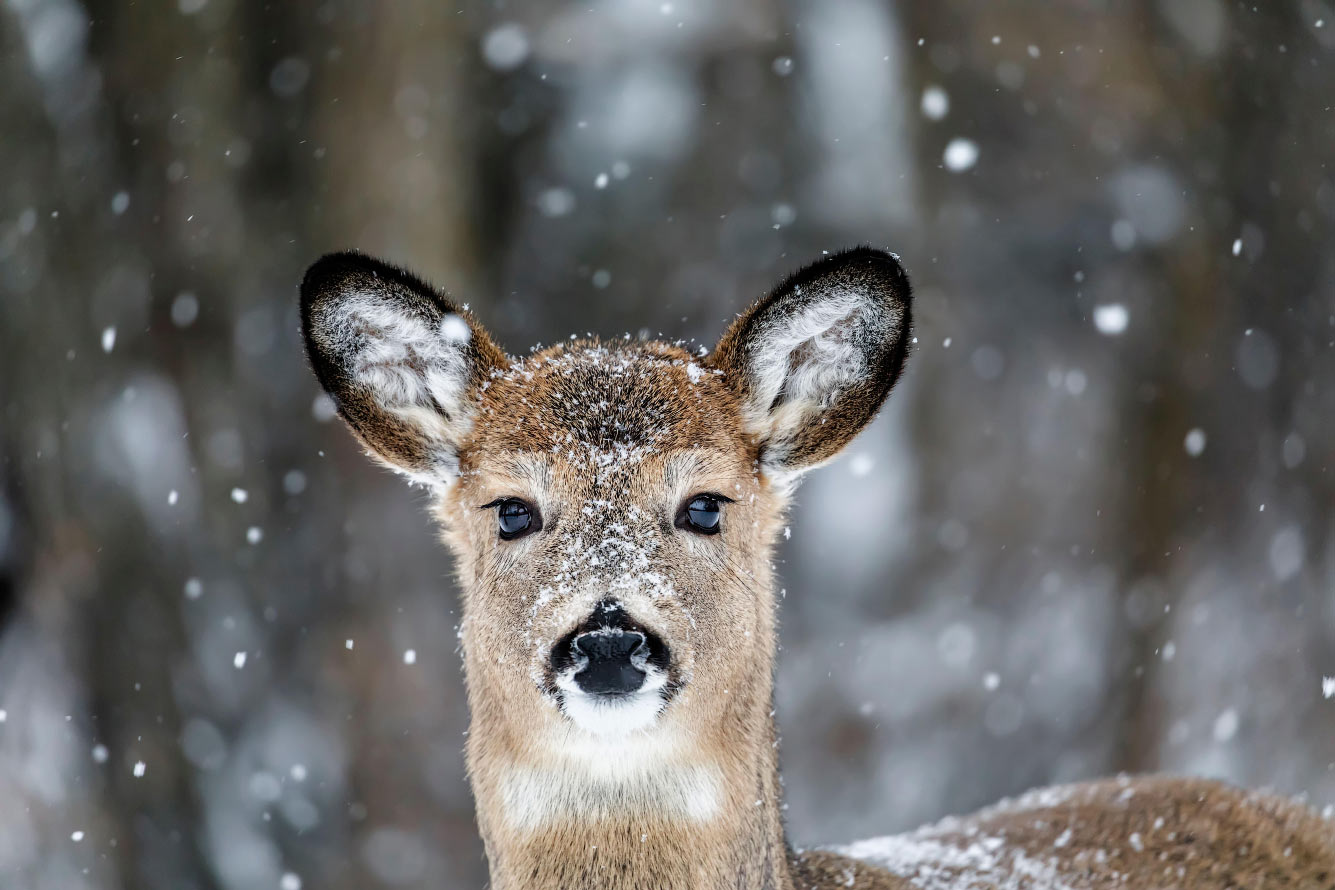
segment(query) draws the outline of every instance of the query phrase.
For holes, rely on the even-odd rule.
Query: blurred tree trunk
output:
[[[143,354],[137,337],[149,323],[149,271],[137,248],[145,233],[135,226],[139,212],[117,220],[112,198],[129,180],[103,99],[108,88],[85,49],[88,34],[82,18],[50,20],[51,10],[29,8],[13,17],[30,38],[30,57],[9,45],[8,65],[35,69],[8,77],[7,109],[28,119],[7,122],[6,132],[24,132],[25,139],[11,141],[4,218],[19,218],[28,236],[15,245],[1,302],[7,343],[2,378],[24,383],[7,394],[6,452],[13,461],[8,469],[23,481],[15,493],[35,551],[29,574],[19,582],[26,627],[14,642],[20,653],[45,650],[51,685],[29,704],[27,732],[35,730],[45,708],[64,707],[69,729],[45,748],[27,753],[35,770],[56,770],[64,784],[42,832],[40,874],[55,875],[68,859],[52,848],[76,835],[100,854],[90,864],[90,878],[103,886],[196,887],[203,870],[193,836],[181,829],[195,818],[188,774],[175,754],[179,725],[171,708],[170,665],[182,646],[172,597],[163,595],[172,563],[152,553],[159,534],[129,488],[108,487],[94,468],[99,459],[118,460],[97,426],[136,397],[136,374]],[[62,56],[37,56],[44,44],[29,29],[43,28],[40,38],[72,40],[71,51]],[[110,759],[103,765],[92,756],[93,742],[106,742]],[[92,42],[104,50],[102,21],[92,25]],[[139,761],[153,765],[142,780],[134,775]]]
[[[312,144],[314,201],[304,214],[313,243],[308,262],[324,251],[355,248],[410,268],[463,304],[477,301],[487,274],[481,257],[495,252],[480,221],[496,210],[480,207],[479,174],[487,160],[480,149],[478,127],[487,125],[472,78],[481,49],[470,18],[452,7],[422,0],[400,3],[351,2],[307,23],[316,75],[312,85]],[[421,691],[435,700],[425,713],[414,696],[396,695],[387,666],[401,662],[401,652],[387,652],[345,675],[346,695],[365,706],[368,715],[351,726],[350,799],[378,825],[444,851],[444,863],[430,860],[419,880],[480,886],[487,877],[468,796],[438,801],[420,793],[420,768],[432,761],[441,724],[454,725],[463,710],[458,682]],[[385,579],[370,580],[339,573],[335,597],[355,604],[357,627],[375,626],[385,605],[370,596]],[[379,880],[375,839],[386,837],[367,824],[367,852],[360,866],[335,877],[338,886],[354,888]],[[345,469],[374,490],[402,497],[402,488],[366,467],[363,455],[344,449],[355,464]],[[462,762],[461,743],[450,733],[446,756]],[[384,590],[409,609],[407,590]],[[430,520],[414,502],[412,508],[424,530]],[[454,598],[453,585],[442,585],[439,597]],[[390,769],[388,764],[417,764],[418,768]]]
[[[324,47],[313,97],[312,131],[317,145],[307,147],[318,161],[317,199],[308,213],[316,243],[334,249],[355,248],[405,264],[465,302],[476,292],[479,266],[476,215],[478,172],[483,162],[475,149],[477,120],[468,107],[476,99],[467,87],[480,49],[465,15],[427,0],[400,3],[350,2],[329,23],[311,22],[313,51]]]
[[[1137,542],[1132,570],[1172,595],[1148,602],[1153,613],[1129,665],[1138,676],[1124,686],[1125,731],[1114,761],[1118,769],[1143,770],[1183,761],[1169,749],[1203,729],[1182,719],[1201,691],[1165,660],[1162,647],[1216,615],[1249,615],[1258,641],[1280,622],[1305,643],[1297,652],[1220,653],[1219,661],[1234,668],[1215,682],[1233,685],[1234,695],[1210,698],[1219,715],[1211,730],[1216,744],[1231,742],[1239,719],[1284,720],[1300,739],[1330,738],[1331,721],[1310,704],[1293,703],[1281,713],[1249,693],[1273,670],[1288,679],[1295,664],[1306,666],[1308,695],[1296,700],[1315,703],[1321,651],[1331,651],[1330,631],[1314,621],[1301,590],[1321,588],[1319,569],[1304,561],[1329,533],[1330,510],[1313,509],[1316,503],[1331,503],[1329,447],[1307,454],[1306,442],[1326,436],[1310,410],[1314,372],[1329,349],[1329,317],[1311,295],[1330,285],[1330,253],[1314,246],[1330,243],[1330,218],[1308,208],[1326,174],[1297,148],[1333,138],[1325,101],[1313,86],[1331,66],[1309,43],[1307,14],[1288,6],[1235,10],[1247,37],[1230,42],[1214,70],[1183,64],[1181,58],[1160,51],[1151,59],[1162,81],[1176,84],[1176,121],[1164,121],[1182,168],[1194,171],[1197,188],[1211,196],[1173,265],[1165,267],[1175,299],[1158,348],[1163,364],[1143,385],[1154,395],[1130,407],[1146,428],[1137,496],[1127,522],[1127,536]],[[1184,588],[1210,582],[1201,565],[1208,562],[1223,579],[1239,579],[1199,593],[1190,616],[1179,607]],[[1206,433],[1204,453],[1193,459],[1184,453],[1184,435],[1195,427]],[[1277,565],[1276,546],[1298,549],[1292,584]],[[1332,746],[1316,744],[1293,761],[1329,762]],[[1167,31],[1162,18],[1147,26]]]
[[[1278,462],[1281,443],[1257,435],[1279,426],[1306,384],[1299,347],[1286,352],[1285,370],[1261,391],[1253,392],[1239,371],[1239,358],[1254,324],[1281,324],[1259,336],[1291,342],[1298,333],[1283,322],[1295,298],[1320,286],[1321,269],[1290,198],[1302,199],[1311,187],[1301,158],[1290,158],[1292,142],[1275,136],[1319,119],[1319,109],[1299,110],[1315,93],[1292,88],[1312,65],[1303,51],[1284,52],[1287,41],[1301,41],[1304,22],[1293,8],[1262,7],[1233,13],[1245,17],[1247,40],[1230,41],[1212,67],[1189,63],[1187,51],[1162,15],[1147,12],[1144,26],[1152,45],[1182,47],[1178,54],[1161,49],[1145,59],[1158,82],[1174,85],[1156,148],[1192,175],[1192,190],[1208,196],[1169,256],[1157,264],[1167,283],[1153,365],[1141,368],[1125,407],[1129,429],[1142,431],[1127,443],[1135,461],[1130,467],[1131,496],[1124,522],[1128,579],[1136,583],[1125,675],[1120,694],[1119,741],[1110,766],[1135,773],[1163,768],[1173,709],[1163,682],[1176,645],[1171,636],[1190,619],[1177,613],[1199,560],[1213,550],[1226,561],[1264,558],[1264,553],[1247,556],[1257,536],[1254,521],[1268,499],[1273,515],[1283,488],[1220,484],[1222,479],[1251,477]],[[1257,266],[1264,253],[1263,265],[1285,269],[1290,282],[1288,291],[1268,287],[1268,274]],[[1183,441],[1193,428],[1206,433],[1204,453],[1189,455]],[[1230,250],[1236,259],[1220,261]]]
[[[1112,10],[1088,30],[1077,12],[1028,16],[1019,30],[1013,7],[1004,11],[961,2],[907,8],[907,37],[922,39],[913,55],[918,86],[947,85],[950,111],[942,124],[922,121],[918,136],[928,165],[952,136],[980,139],[982,154],[976,171],[924,176],[927,235],[947,257],[960,237],[980,250],[970,228],[1002,221],[980,256],[965,256],[919,280],[936,299],[919,304],[939,326],[969,328],[956,306],[965,303],[1007,358],[1023,363],[1034,350],[1071,362],[1072,347],[1053,348],[1033,335],[1061,335],[1068,344],[1091,340],[1090,316],[1096,302],[1124,302],[1132,309],[1130,331],[1116,357],[1123,368],[1098,365],[1101,349],[1082,356],[1085,371],[1104,374],[1119,387],[1107,409],[1118,425],[1104,441],[1108,461],[1081,481],[1084,503],[1094,503],[1097,517],[1082,537],[1067,510],[1058,532],[1119,569],[1117,605],[1101,635],[1107,642],[1106,708],[1065,743],[1090,752],[1079,773],[1163,769],[1170,732],[1202,707],[1181,697],[1181,666],[1172,664],[1185,593],[1211,562],[1242,579],[1267,560],[1268,533],[1258,535],[1256,514],[1269,495],[1298,503],[1311,548],[1329,522],[1316,518],[1301,485],[1245,483],[1252,475],[1275,476],[1283,444],[1260,434],[1288,422],[1287,413],[1322,403],[1302,369],[1320,353],[1321,308],[1295,318],[1331,274],[1315,245],[1323,218],[1303,206],[1323,180],[1297,146],[1329,141],[1332,128],[1314,85],[1328,66],[1310,40],[1321,35],[1293,8],[1224,9],[1220,47],[1207,47],[1211,8],[1194,9],[1175,22],[1164,4]],[[1164,168],[1183,184],[1184,224],[1170,240],[1113,251],[1107,228],[1071,226],[1045,231],[1044,202],[1109,204],[1118,176],[1137,165]],[[1006,286],[1006,273],[1028,256],[1072,257],[1071,267],[1041,270],[1042,277],[1076,274],[1077,324],[1054,325],[1053,310]],[[1281,348],[1280,374],[1259,392],[1246,386],[1237,368],[1247,330],[1264,322]],[[922,408],[929,441],[952,432],[963,408],[926,403]],[[1040,541],[1007,537],[1036,530],[1022,523],[987,531],[987,540],[1043,554]],[[1294,464],[1315,490],[1330,490],[1325,459]],[[1029,508],[1022,479],[1003,484],[1008,518]],[[990,268],[989,301],[951,293],[978,280],[978,267]],[[1009,778],[1006,790],[1051,777],[1051,764],[1033,762],[1034,775]],[[1234,616],[1275,614],[1277,605],[1251,597]],[[950,515],[944,492],[929,489],[925,515]],[[1183,441],[1194,427],[1207,433],[1202,456],[1188,455]],[[1278,293],[1267,269],[1283,269],[1291,290]],[[1308,631],[1314,651],[1331,645],[1314,623]],[[958,176],[969,180],[969,205],[957,204]],[[1025,322],[1047,313],[1048,329],[1031,332]],[[1087,282],[1100,275],[1123,286],[1096,289]],[[935,458],[968,468],[954,448]],[[1065,493],[1050,486],[1041,496],[1051,501]],[[1199,683],[1217,701],[1217,683]],[[1118,218],[1090,215],[1107,227]],[[1029,116],[1017,124],[1013,103]],[[948,559],[932,571],[949,575]],[[1240,237],[1241,256],[1227,256]]]

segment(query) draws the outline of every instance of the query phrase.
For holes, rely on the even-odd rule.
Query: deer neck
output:
[[[730,690],[728,712],[706,733],[667,721],[653,731],[620,740],[598,741],[575,735],[548,737],[534,744],[533,729],[501,720],[500,709],[474,707],[468,749],[470,772],[494,890],[759,890],[792,890],[780,812],[781,802],[770,678],[766,675],[749,679],[756,688]],[[482,692],[470,682],[470,693]]]

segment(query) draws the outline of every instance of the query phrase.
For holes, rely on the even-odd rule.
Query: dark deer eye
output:
[[[687,528],[701,534],[713,535],[719,533],[721,514],[720,503],[730,500],[717,495],[703,494],[694,496],[683,505],[678,515],[676,525],[680,528]]]
[[[497,518],[500,537],[505,540],[511,540],[541,529],[541,519],[536,510],[527,503],[517,498],[505,498],[486,504],[484,508],[497,508]]]

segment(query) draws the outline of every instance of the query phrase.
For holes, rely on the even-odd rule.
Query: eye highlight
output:
[[[719,533],[721,529],[721,503],[731,503],[732,499],[713,493],[702,493],[693,496],[681,505],[675,523],[676,527],[689,530],[699,534],[712,535]]]
[[[482,509],[497,509],[498,534],[502,540],[512,540],[540,530],[542,526],[541,515],[535,507],[520,499],[511,497],[498,499],[482,506]]]

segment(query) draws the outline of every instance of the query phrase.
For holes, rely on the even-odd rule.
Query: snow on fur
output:
[[[458,314],[445,313],[436,324],[411,311],[391,292],[366,289],[347,293],[325,305],[321,312],[320,336],[329,352],[343,356],[351,380],[367,390],[377,405],[407,423],[426,440],[440,465],[449,476],[457,472],[455,446],[471,428],[473,410],[468,394],[469,368],[465,348],[472,334],[467,323]],[[439,475],[415,473],[395,466],[418,482],[437,485],[444,480]]]

